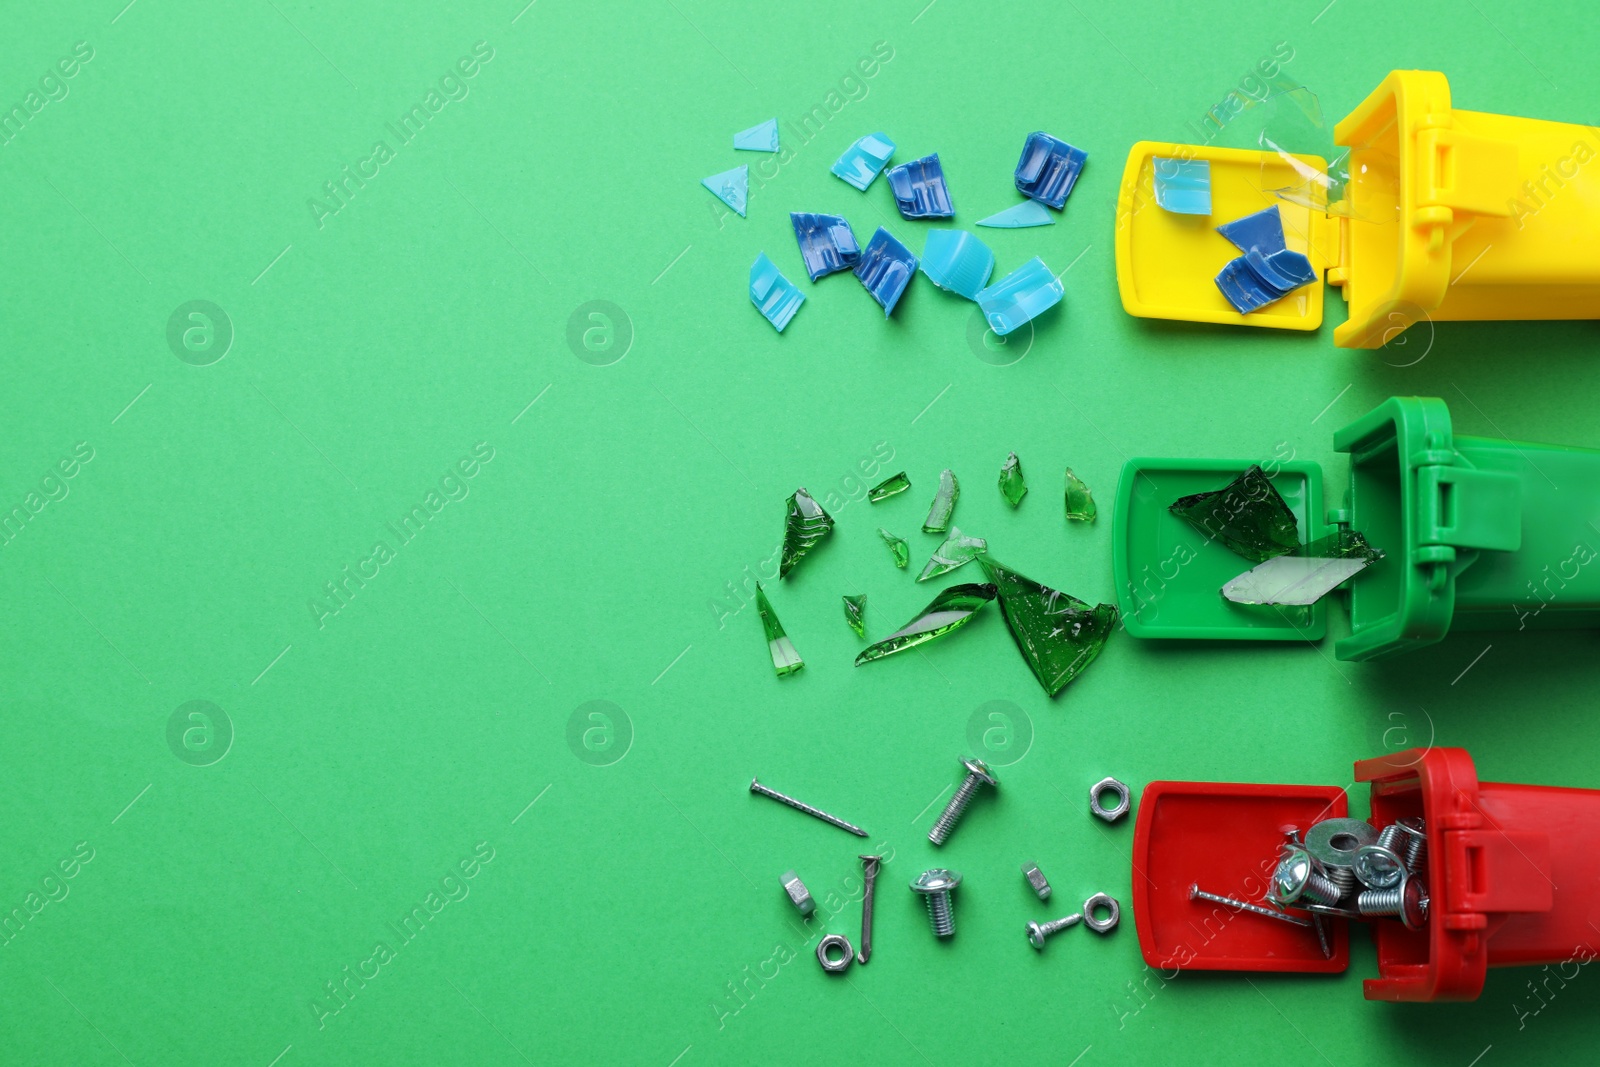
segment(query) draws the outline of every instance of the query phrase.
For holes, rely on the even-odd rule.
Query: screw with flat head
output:
[[[1400,918],[1407,929],[1413,931],[1420,930],[1426,922],[1429,910],[1429,900],[1422,879],[1405,876],[1397,887],[1384,889],[1369,889],[1358,895],[1357,909],[1361,915],[1370,917],[1385,916]]]
[[[911,890],[924,895],[934,935],[939,938],[949,938],[954,932],[953,914],[951,894],[961,884],[962,876],[957,872],[937,868],[925,871],[910,883]]]
[[[863,865],[864,891],[862,905],[861,945],[857,955],[857,962],[863,965],[867,963],[871,954],[871,944],[875,883],[883,857],[876,855],[859,855]]]
[[[1083,919],[1081,913],[1074,913],[1063,917],[1043,923],[1030,921],[1027,925],[1027,935],[1029,943],[1037,950],[1042,951],[1046,939],[1059,931],[1077,924]]]
[[[998,781],[983,761],[973,758],[962,758],[962,763],[967,772],[963,780],[930,831],[929,840],[936,845],[942,845],[950,835],[981,786],[998,787]]]
[[[848,822],[765,786],[753,778],[750,787],[750,792],[765,796],[861,837],[868,837],[867,832]]]

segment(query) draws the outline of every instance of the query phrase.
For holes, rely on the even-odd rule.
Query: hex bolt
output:
[[[962,818],[971,801],[982,786],[998,787],[998,781],[983,761],[973,758],[962,758],[962,764],[968,772],[930,831],[929,840],[936,845],[942,845]]]
[[[1396,820],[1394,826],[1399,826],[1404,834],[1405,853],[1404,857],[1405,865],[1408,871],[1415,872],[1425,861],[1427,850],[1427,839],[1424,819],[1417,817],[1404,817]]]
[[[1287,849],[1273,873],[1268,893],[1277,904],[1292,905],[1303,898],[1317,904],[1336,905],[1343,894],[1337,884],[1314,869],[1311,855],[1304,849],[1291,847]]]
[[[1040,900],[1046,900],[1050,897],[1052,889],[1047,879],[1036,863],[1029,862],[1022,865],[1022,870],[1028,883]]]
[[[1426,923],[1429,910],[1429,900],[1421,880],[1407,876],[1396,888],[1366,890],[1357,897],[1357,909],[1361,915],[1369,917],[1399,917],[1408,930],[1417,931]]]
[[[864,888],[862,906],[861,944],[857,954],[857,962],[863,965],[868,962],[871,954],[871,941],[875,887],[875,883],[883,857],[875,855],[861,855],[863,870]]]
[[[1399,852],[1404,846],[1401,839],[1405,832],[1401,827],[1392,824],[1379,833],[1376,843],[1361,846],[1357,849],[1353,865],[1354,876],[1368,889],[1386,889],[1396,887],[1406,874],[1406,866]]]
[[[960,885],[962,877],[958,872],[937,868],[925,871],[909,884],[912,890],[924,896],[933,932],[937,938],[947,938],[953,935],[954,929],[952,900],[951,894]]]
[[[1030,921],[1026,928],[1028,940],[1035,950],[1043,951],[1045,940],[1059,931],[1077,924],[1082,920],[1082,913],[1074,913],[1063,917],[1043,923]]]

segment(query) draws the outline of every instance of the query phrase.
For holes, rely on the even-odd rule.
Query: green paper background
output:
[[[1459,107],[1580,122],[1594,116],[1593,14],[1581,4],[1411,3],[999,5],[957,0],[755,5],[697,0],[311,4],[301,0],[99,0],[13,7],[0,37],[0,103],[27,116],[0,148],[4,432],[0,436],[0,512],[55,493],[0,549],[1,915],[19,914],[0,949],[0,1059],[9,1064],[391,1064],[891,1062],[1194,1063],[1547,1062],[1591,1050],[1600,979],[1528,989],[1537,972],[1494,972],[1478,1004],[1392,1006],[1361,999],[1374,954],[1358,936],[1349,973],[1335,978],[1186,974],[1161,984],[1141,964],[1129,906],[1132,820],[1108,828],[1086,815],[1086,787],[1101,777],[1348,783],[1353,759],[1419,742],[1467,746],[1486,779],[1598,787],[1592,633],[1460,635],[1386,665],[1340,664],[1321,646],[1154,645],[1115,635],[1099,662],[1054,703],[1043,698],[992,610],[943,644],[856,670],[839,595],[867,592],[869,634],[883,636],[932,596],[910,578],[938,541],[917,531],[941,467],[963,479],[956,521],[1016,568],[1091,600],[1112,600],[1110,500],[1127,455],[1295,456],[1324,463],[1330,501],[1346,484],[1330,433],[1392,393],[1444,396],[1461,432],[1597,446],[1591,323],[1440,325],[1387,354],[1333,349],[1331,320],[1311,335],[1136,321],[1120,311],[1110,242],[1117,179],[1136,139],[1193,140],[1199,119],[1276,53],[1336,120],[1397,66],[1445,70]],[[920,251],[924,225],[899,222],[884,182],[859,195],[826,169],[852,139],[883,129],[908,157],[940,151],[963,227],[1016,202],[1009,178],[1024,134],[1043,127],[1089,150],[1089,164],[1058,226],[983,234],[1005,272],[1035,254],[1062,271],[1068,295],[1018,363],[995,367],[967,343],[972,307],[918,279],[889,323],[849,276],[806,282],[785,212],[842,211],[863,239],[882,222]],[[831,979],[808,956],[820,928],[857,935],[855,839],[746,793],[752,774],[865,825],[886,851],[873,962]],[[832,503],[837,531],[771,598],[809,666],[781,681],[769,669],[747,583],[774,561],[785,497],[800,484]],[[924,836],[991,701],[1005,701],[1014,735],[990,735],[1002,780],[937,856]],[[196,367],[167,346],[168,317],[192,299],[221,306],[235,331],[225,358]],[[781,337],[747,303],[746,270],[761,249],[804,288],[809,300]],[[175,758],[168,720],[191,700],[213,702],[232,724],[225,756],[205,767]],[[1069,930],[1035,955],[1022,928],[1101,889],[1129,912],[1111,937]],[[906,882],[937,859],[964,872],[953,943],[936,945]],[[698,179],[745,162],[754,170],[748,220],[721,213]],[[1096,490],[1102,521],[1068,528],[1059,501],[1067,464]],[[837,916],[802,929],[777,880],[792,867]],[[777,114],[787,160],[731,151],[731,134]],[[994,488],[1006,452],[1019,452],[1034,492],[1012,513]],[[320,222],[308,202],[348,167],[371,176]],[[881,506],[864,503],[864,485],[905,468],[915,488]],[[388,128],[433,89],[439,109],[407,143]],[[366,569],[336,614],[309,607],[327,583]],[[1036,859],[1058,888],[1047,909],[1023,885],[1021,862]],[[893,570],[878,524],[913,541],[912,572]],[[68,80],[40,82],[79,41],[93,54]],[[428,521],[406,544],[389,529],[416,505]],[[93,453],[69,480],[45,480],[77,446]],[[416,906],[429,919],[410,942],[392,928]],[[825,118],[806,143],[793,124],[816,106]],[[482,41],[472,77],[440,82]]]

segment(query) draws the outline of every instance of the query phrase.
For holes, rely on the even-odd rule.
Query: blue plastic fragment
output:
[[[1267,286],[1248,264],[1244,255],[1229,261],[1215,278],[1215,283],[1224,296],[1238,313],[1247,314],[1280,298],[1283,294]]]
[[[998,228],[1023,228],[1055,224],[1055,219],[1051,212],[1039,201],[1028,199],[1017,205],[977,222],[975,225]]]
[[[937,287],[973,300],[989,281],[996,259],[991,250],[973,234],[962,230],[936,230],[928,233],[919,267]]]
[[[1014,177],[1016,188],[1025,195],[1058,210],[1064,206],[1087,159],[1086,152],[1041,131],[1028,134]]]
[[[1243,252],[1258,248],[1264,256],[1283,249],[1286,245],[1279,207],[1275,204],[1266,209],[1216,227],[1218,233],[1231,242]]]
[[[1159,206],[1172,213],[1196,215],[1210,215],[1211,208],[1210,164],[1208,160],[1157,158],[1153,160],[1155,197]]]
[[[1218,232],[1245,253],[1228,262],[1214,280],[1218,288],[1237,312],[1247,314],[1275,301],[1295,290],[1316,280],[1316,272],[1305,254],[1286,249],[1282,221],[1276,204],[1269,208],[1218,227]]]
[[[733,145],[736,150],[758,151],[775,153],[779,151],[779,132],[777,119],[773,118],[756,126],[735,134],[733,140]]]
[[[742,217],[746,217],[746,210],[748,190],[748,165],[740,166],[702,180],[702,184],[728,206]]]
[[[878,132],[861,137],[849,147],[831,167],[832,173],[859,190],[865,191],[872,183],[887,164],[897,146],[882,133]]]
[[[996,334],[1004,336],[1060,302],[1064,295],[1064,287],[1039,257],[1035,257],[994,284],[978,292],[975,297],[990,327]]]
[[[791,220],[807,272],[813,282],[828,274],[851,268],[860,260],[861,250],[846,219],[840,216],[827,214],[791,213]]]
[[[853,272],[873,297],[884,309],[886,319],[893,311],[895,306],[909,284],[918,266],[918,260],[907,247],[879,226],[863,252]]]
[[[938,155],[934,153],[893,168],[887,172],[887,178],[901,214],[906,220],[953,217],[954,212]]]
[[[783,276],[776,265],[762,252],[751,267],[749,285],[751,301],[781,334],[806,298],[796,286]]]

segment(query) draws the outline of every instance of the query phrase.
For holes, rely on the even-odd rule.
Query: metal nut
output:
[[[1036,864],[1031,862],[1022,865],[1022,870],[1027,881],[1041,901],[1050,898],[1052,890],[1045,876]]]
[[[1127,813],[1131,806],[1131,793],[1127,785],[1113,777],[1107,777],[1094,785],[1090,792],[1090,806],[1092,813],[1108,822],[1113,822]],[[1113,793],[1119,798],[1115,806],[1108,809],[1102,803],[1103,793]]]
[[[1118,901],[1103,892],[1098,892],[1085,901],[1082,910],[1083,922],[1085,926],[1099,934],[1108,933],[1117,926],[1120,918],[1120,907]],[[1095,909],[1106,909],[1110,914],[1104,919],[1098,917]]]
[[[794,871],[790,870],[781,877],[782,884],[791,901],[804,917],[809,918],[815,911],[816,905],[807,888]]]
[[[841,973],[849,967],[854,957],[854,949],[850,942],[843,934],[829,934],[819,940],[816,951],[818,961],[824,971],[830,973]],[[834,958],[829,953],[836,950],[843,953],[842,957]]]

